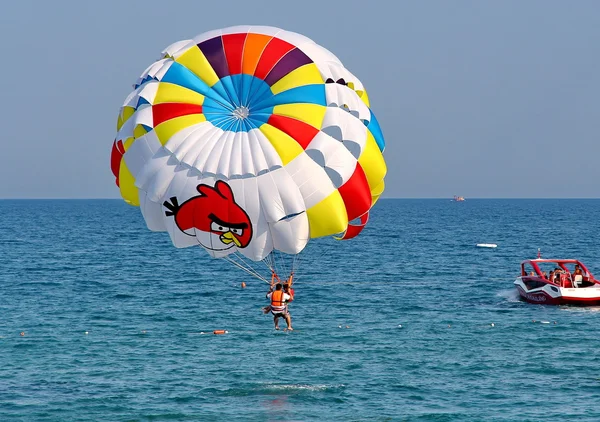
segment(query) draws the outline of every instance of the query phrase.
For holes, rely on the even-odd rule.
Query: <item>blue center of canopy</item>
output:
[[[201,94],[205,97],[202,107],[203,113],[208,121],[215,126],[227,131],[247,131],[256,128],[267,122],[274,111],[276,105],[306,103],[326,106],[325,84],[320,83],[304,85],[285,90],[274,95],[268,83],[254,76],[246,74],[225,75],[214,86],[209,86],[199,77],[179,63],[173,62],[162,78],[161,82],[173,83]]]
[[[211,88],[220,98],[213,96],[205,98],[202,108],[207,120],[215,126],[227,131],[237,132],[250,130],[259,127],[267,121],[273,112],[273,107],[267,104],[273,95],[267,83],[253,76],[244,74],[223,77]]]

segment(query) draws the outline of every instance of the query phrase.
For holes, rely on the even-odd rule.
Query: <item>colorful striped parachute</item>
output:
[[[194,38],[173,44],[141,75],[120,111],[111,159],[112,169],[124,200],[140,207],[149,230],[167,231],[176,247],[202,245],[213,257],[224,257],[236,251],[254,261],[264,260],[274,250],[294,255],[303,250],[310,238],[334,235],[344,240],[356,236],[367,222],[370,209],[383,191],[386,166],[382,155],[384,140],[379,124],[370,109],[367,93],[359,80],[347,70],[333,54],[304,36],[272,27],[239,26],[204,33]]]

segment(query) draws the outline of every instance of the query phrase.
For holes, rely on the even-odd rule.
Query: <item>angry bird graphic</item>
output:
[[[252,227],[250,219],[246,212],[235,202],[233,193],[230,186],[225,181],[217,181],[214,187],[204,184],[199,184],[196,189],[201,195],[190,198],[179,206],[176,196],[162,204],[167,208],[164,215],[174,217],[177,227],[184,233],[191,236],[195,236],[204,248],[215,251],[224,251],[234,247],[245,248],[249,244],[252,237]]]

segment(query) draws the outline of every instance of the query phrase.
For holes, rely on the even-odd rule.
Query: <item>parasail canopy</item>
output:
[[[383,156],[384,138],[362,83],[330,52],[302,35],[266,26],[238,26],[209,32],[171,45],[139,77],[120,110],[111,157],[111,167],[124,200],[140,208],[148,228],[154,231],[167,231],[176,247],[201,246],[216,258],[237,252],[254,261],[262,260],[275,250],[290,254],[299,254],[311,238],[333,235],[342,240],[356,236],[367,223],[369,211],[383,191],[386,168]]]

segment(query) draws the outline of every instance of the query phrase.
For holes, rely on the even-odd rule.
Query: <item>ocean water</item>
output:
[[[295,332],[274,331],[271,316],[261,314],[267,285],[221,260],[214,260],[198,248],[175,249],[166,234],[148,232],[138,210],[118,200],[3,200],[0,209],[0,421],[486,421],[600,421],[600,309],[543,306],[520,302],[512,285],[521,260],[535,257],[540,247],[544,257],[573,257],[581,259],[593,273],[600,275],[600,200],[468,200],[461,204],[446,200],[381,200],[373,210],[371,221],[361,236],[345,243],[326,238],[312,241],[301,257],[292,312]],[[497,249],[476,248],[476,243],[497,243]],[[225,328],[227,335],[201,334]]]

